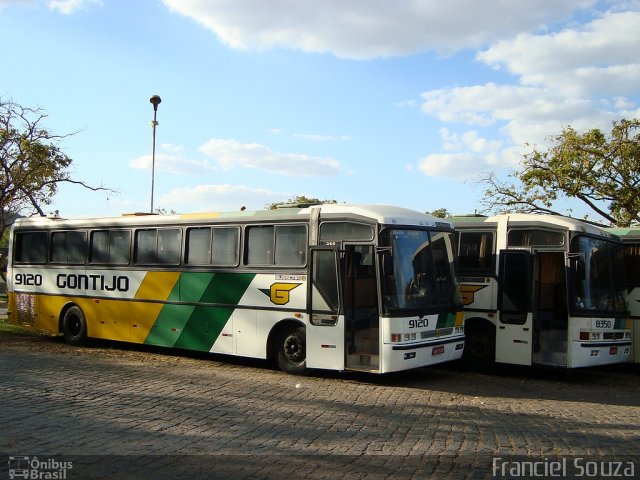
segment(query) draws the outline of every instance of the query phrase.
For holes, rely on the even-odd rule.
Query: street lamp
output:
[[[154,114],[153,121],[151,122],[153,142],[152,145],[152,170],[151,193],[151,202],[150,213],[154,214],[153,213],[154,201],[154,194],[155,172],[155,149],[156,127],[158,123],[156,120],[157,109],[159,104],[161,103],[161,98],[157,95],[153,95],[150,99],[150,103],[152,103],[154,110]]]

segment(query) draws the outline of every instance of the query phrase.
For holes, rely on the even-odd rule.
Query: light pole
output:
[[[154,115],[152,123],[151,121],[153,142],[152,145],[152,169],[151,192],[151,202],[150,213],[154,214],[153,213],[154,209],[154,194],[155,172],[155,150],[156,126],[159,124],[156,120],[157,109],[159,104],[161,103],[161,98],[157,95],[153,95],[150,99],[150,103],[152,103],[154,110]]]

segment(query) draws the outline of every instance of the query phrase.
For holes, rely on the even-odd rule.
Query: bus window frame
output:
[[[250,268],[261,268],[306,269],[309,262],[309,228],[307,223],[299,222],[285,222],[281,223],[257,223],[244,225],[243,232],[243,243],[242,241],[243,250],[242,261],[243,267]],[[304,247],[304,261],[300,264],[280,264],[276,263],[276,253],[278,246],[278,227],[303,227],[305,240]],[[251,229],[266,228],[272,227],[271,244],[271,250],[267,250],[267,254],[271,259],[271,263],[252,263],[249,261],[251,236]]]

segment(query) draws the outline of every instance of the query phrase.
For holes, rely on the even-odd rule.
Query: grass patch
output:
[[[40,335],[41,333],[35,330],[20,326],[9,323],[7,316],[0,316],[0,334],[5,333],[20,335],[27,335],[29,336]]]

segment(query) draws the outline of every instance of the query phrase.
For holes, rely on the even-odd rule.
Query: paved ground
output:
[[[511,469],[521,460],[534,461],[548,469],[551,461],[584,462],[598,475],[614,461],[633,462],[635,478],[640,473],[640,415],[640,370],[631,368],[570,372],[504,368],[493,375],[465,372],[453,365],[382,377],[365,375],[318,372],[301,378],[272,370],[266,363],[101,342],[83,348],[69,347],[58,339],[0,334],[0,461],[3,465],[0,480],[32,462],[42,472],[51,472],[72,462],[65,472],[67,479],[100,478],[417,478],[507,478],[492,467],[508,460]]]

